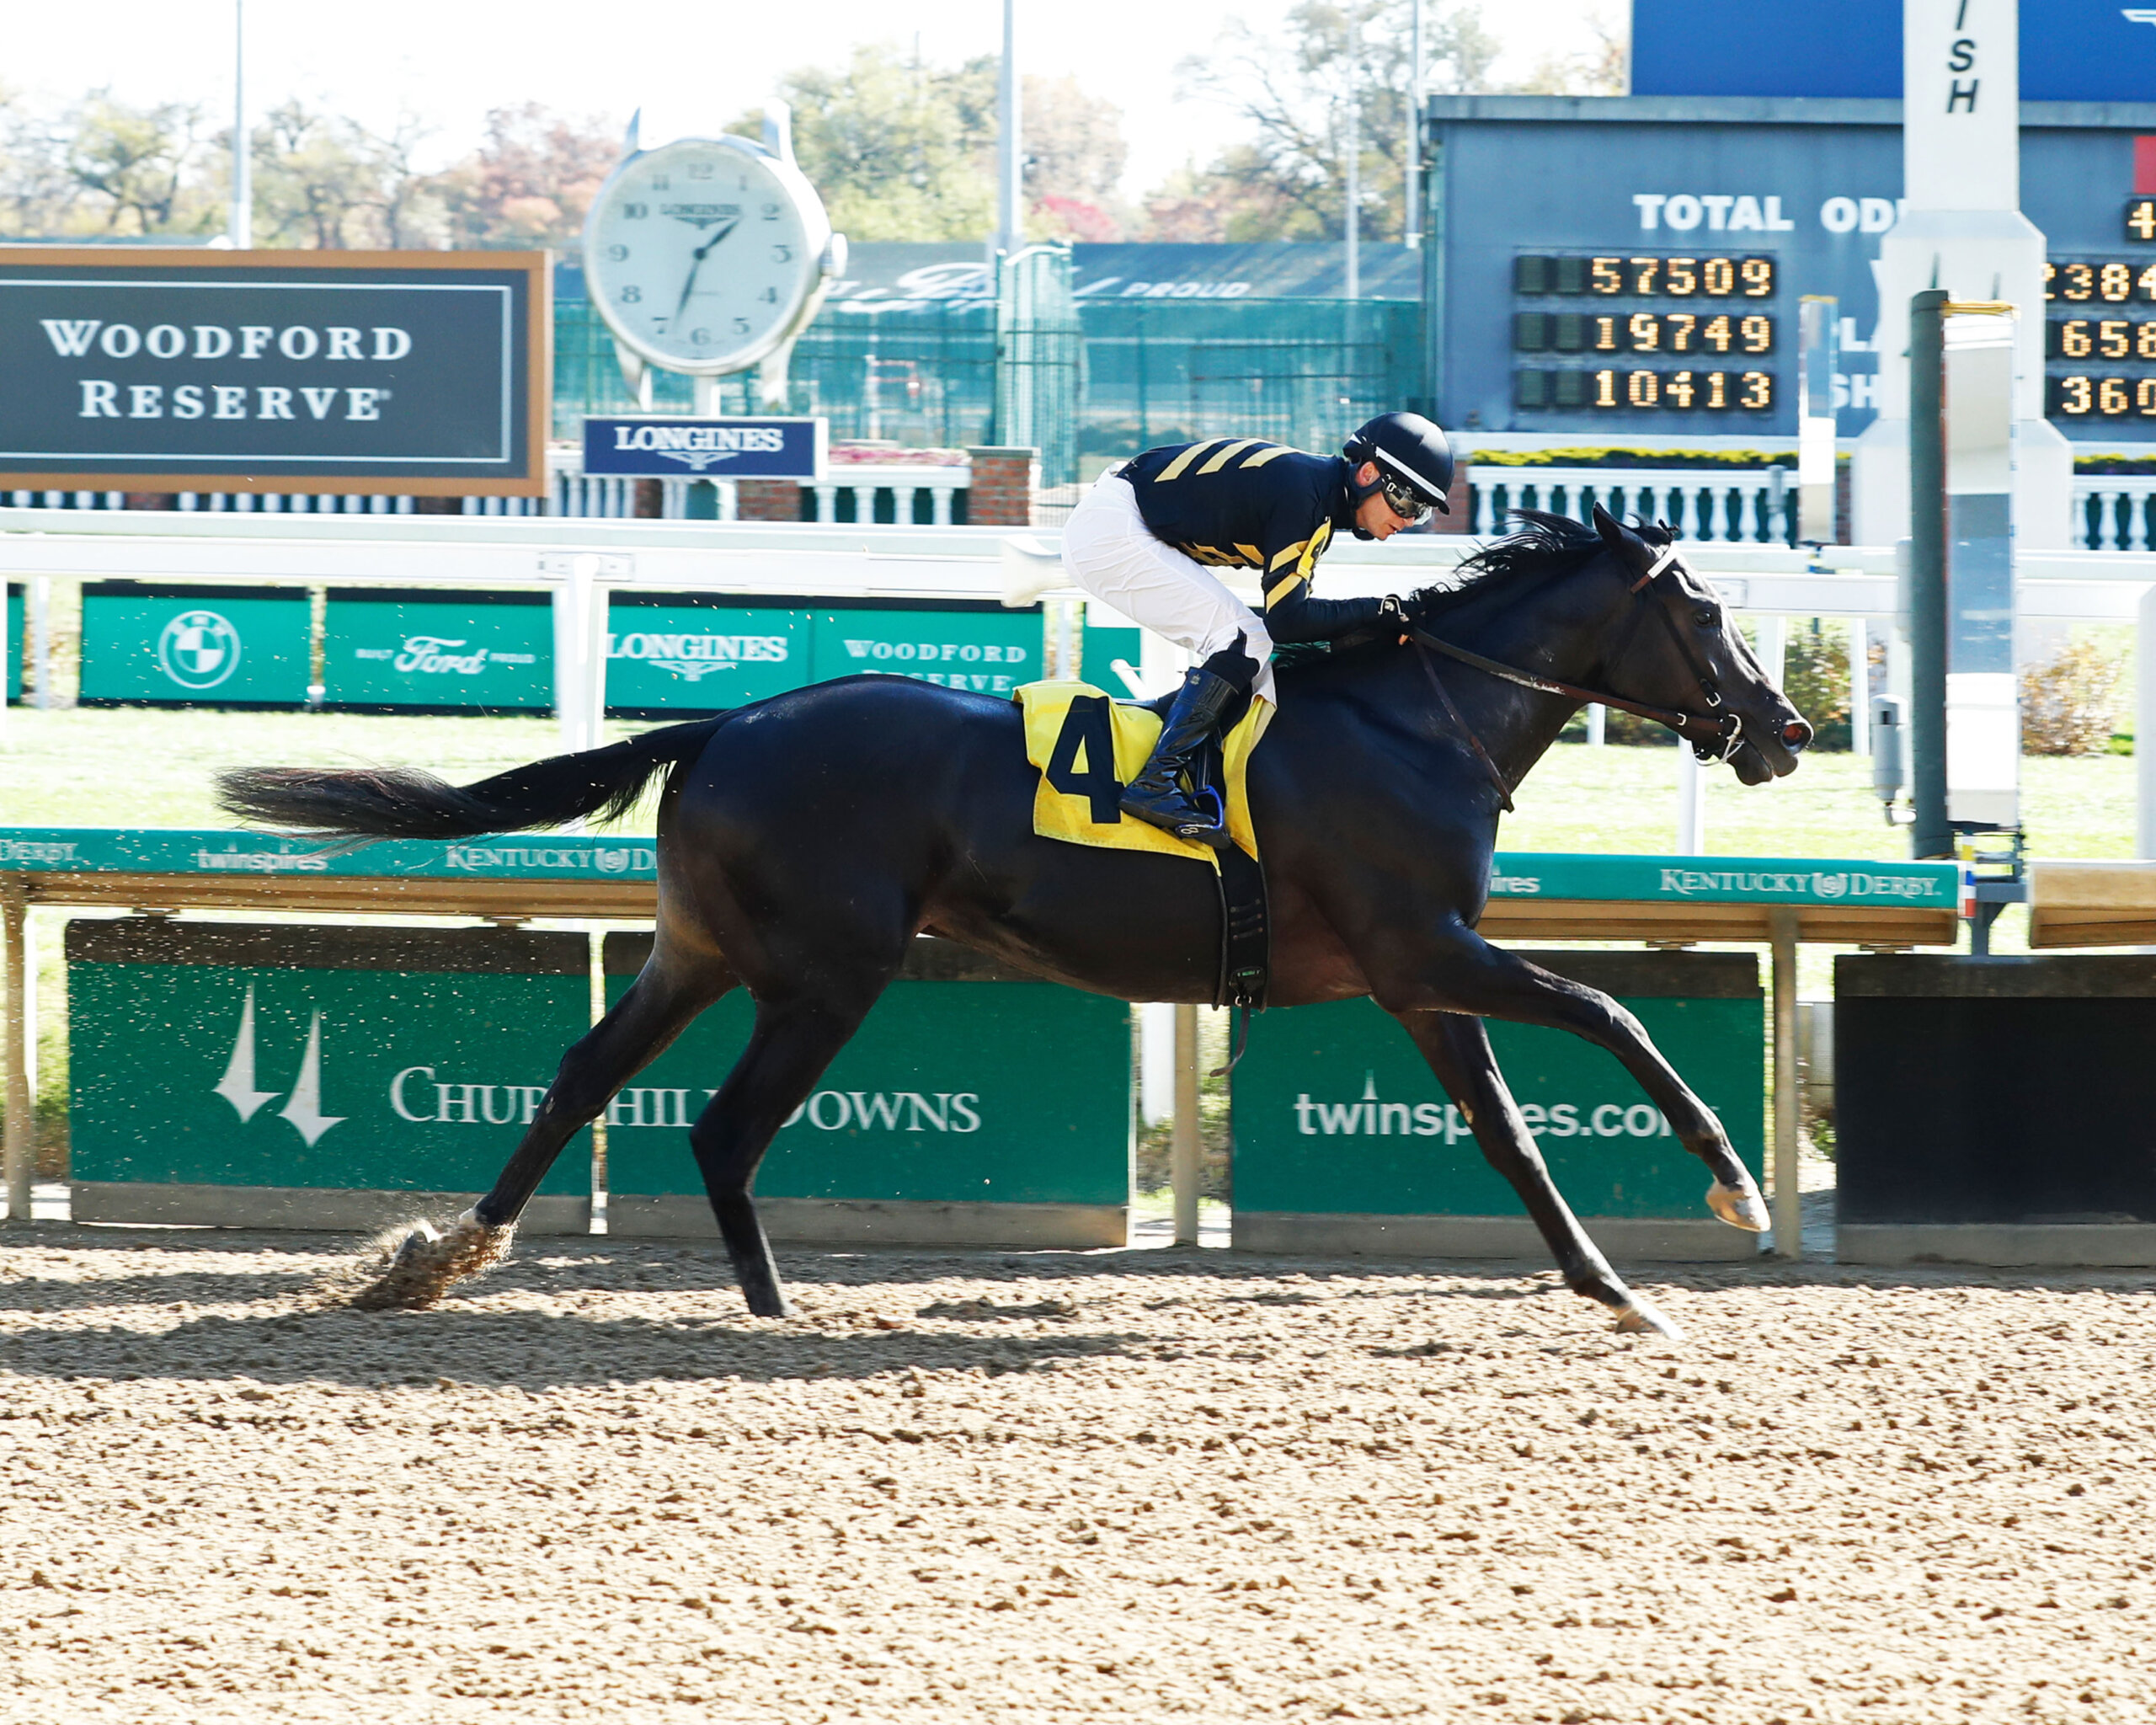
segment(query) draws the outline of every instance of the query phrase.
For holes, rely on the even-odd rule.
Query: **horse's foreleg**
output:
[[[880,988],[856,1001],[794,998],[760,1002],[755,1028],[744,1052],[691,1130],[691,1142],[724,1243],[749,1310],[760,1317],[792,1316],[750,1194],[755,1173],[773,1136],[795,1109],[803,1104],[830,1061],[856,1031]]]
[[[1447,1011],[1411,1011],[1396,1013],[1444,1088],[1465,1115],[1486,1159],[1513,1187],[1550,1249],[1571,1290],[1614,1310],[1620,1328],[1679,1338],[1677,1327],[1619,1278],[1586,1232],[1556,1188],[1496,1063],[1481,1019]]]
[[[1483,940],[1474,930],[1460,927],[1441,955],[1412,985],[1381,988],[1378,997],[1390,1010],[1428,1007],[1567,1030],[1608,1050],[1625,1067],[1665,1117],[1679,1142],[1706,1164],[1714,1178],[1706,1201],[1713,1214],[1729,1225],[1756,1233],[1769,1226],[1769,1215],[1756,1183],[1736,1153],[1721,1124],[1656,1048],[1635,1016],[1604,992],[1545,970]]]
[[[717,960],[695,964],[655,955],[624,996],[590,1033],[568,1049],[531,1123],[492,1188],[467,1214],[440,1231],[424,1222],[385,1236],[381,1272],[354,1296],[353,1303],[365,1309],[413,1309],[433,1305],[455,1281],[498,1263],[508,1249],[516,1220],[568,1140],[600,1114],[627,1081],[659,1055],[702,1011],[736,985],[733,974]]]

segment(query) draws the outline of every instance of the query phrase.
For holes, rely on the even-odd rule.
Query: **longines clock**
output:
[[[613,334],[632,387],[642,387],[647,365],[711,379],[761,365],[764,399],[782,393],[786,363],[795,339],[819,308],[830,283],[845,267],[845,239],[832,232],[822,200],[793,161],[788,126],[782,117],[767,124],[765,142],[734,135],[677,140],[650,151],[631,150],[603,185],[589,213],[584,238],[587,290]]]

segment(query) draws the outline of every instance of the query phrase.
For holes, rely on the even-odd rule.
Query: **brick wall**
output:
[[[974,526],[1031,526],[1032,506],[1038,467],[1038,451],[1033,448],[990,446],[969,449],[971,467],[967,521]]]
[[[745,478],[737,482],[738,519],[744,521],[798,522],[801,518],[803,489],[796,481]]]

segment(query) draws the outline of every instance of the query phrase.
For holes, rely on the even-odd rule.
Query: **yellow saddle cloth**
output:
[[[1079,681],[1049,681],[1022,686],[1014,692],[1023,713],[1028,761],[1041,772],[1034,804],[1034,831],[1039,836],[1088,846],[1190,857],[1219,866],[1218,855],[1210,845],[1180,839],[1147,823],[1122,815],[1118,804],[1124,786],[1140,771],[1161,730],[1161,718],[1145,707],[1115,701],[1101,690]],[[1246,783],[1247,764],[1274,711],[1271,703],[1255,698],[1222,744],[1229,834],[1235,844],[1255,860],[1259,852],[1248,809]]]

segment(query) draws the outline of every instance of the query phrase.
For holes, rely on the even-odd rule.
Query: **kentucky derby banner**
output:
[[[198,491],[238,490],[542,494],[546,415],[550,412],[549,290],[543,254],[237,252],[178,248],[0,247],[0,487]]]
[[[584,467],[585,474],[644,477],[793,479],[819,483],[825,476],[828,421],[822,419],[696,419],[669,417],[585,419]]]
[[[355,852],[338,852],[316,841],[242,830],[179,828],[0,827],[0,874],[171,874],[223,877],[318,875],[353,879],[654,880],[657,843],[652,836],[590,836],[545,833],[485,836],[458,841],[407,840],[376,842]]]
[[[83,597],[81,697],[86,704],[186,704],[300,707],[308,697],[311,603],[305,590],[113,582],[86,583]]]
[[[552,611],[545,595],[434,590],[331,589],[325,606],[323,649],[325,704],[342,708],[543,709],[552,708]]]

